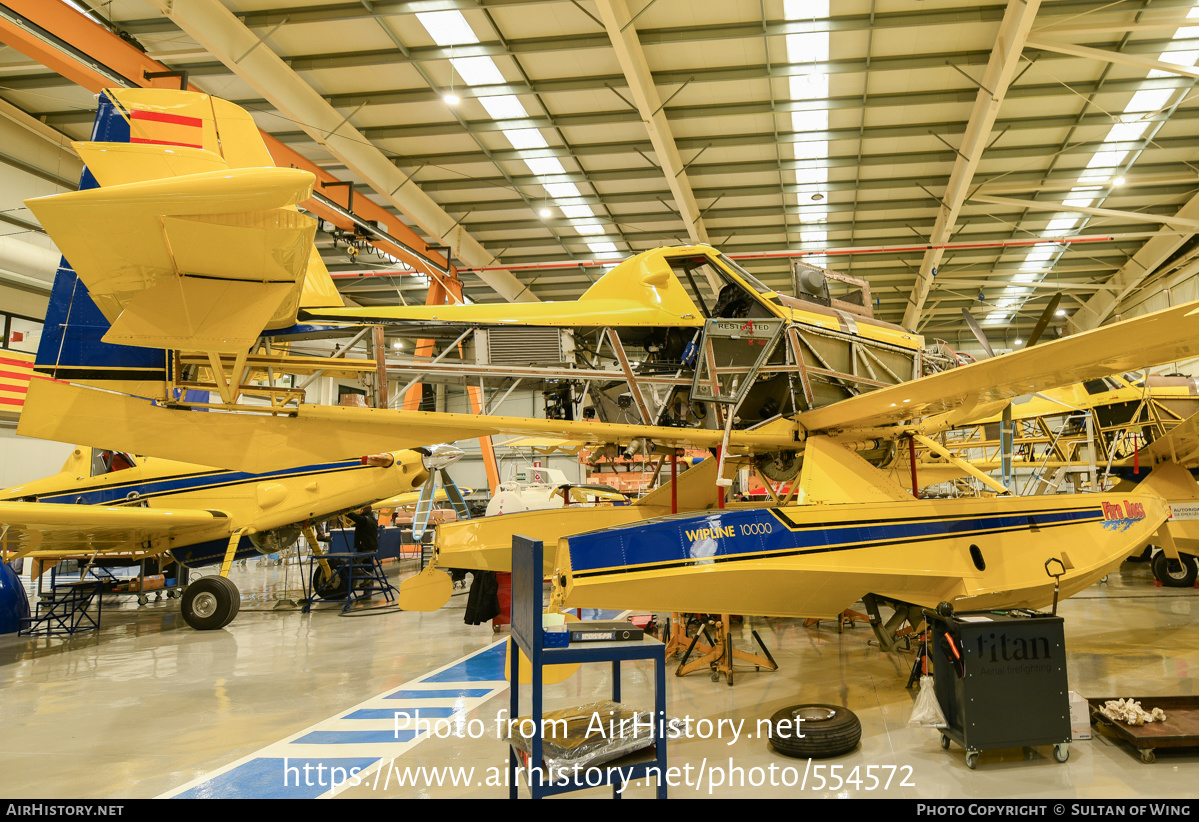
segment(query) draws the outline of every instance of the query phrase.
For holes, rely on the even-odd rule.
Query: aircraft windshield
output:
[[[92,476],[98,476],[132,468],[136,465],[132,455],[122,452],[103,449],[93,449],[92,460]]]
[[[727,266],[734,271],[747,283],[761,294],[765,294],[774,293],[774,289],[768,287],[757,279],[734,261],[723,254],[719,254],[718,258],[723,265]]]
[[[699,254],[667,259],[669,264],[691,298],[701,309],[706,318],[723,317],[721,318],[771,316],[770,311],[759,303],[763,294],[770,293],[769,289],[722,255],[717,255],[722,264],[726,264],[746,281],[743,285],[706,255]]]

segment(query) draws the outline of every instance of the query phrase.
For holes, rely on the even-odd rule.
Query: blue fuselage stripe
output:
[[[942,538],[981,532],[997,532],[1015,528],[1044,527],[1104,519],[1100,507],[1068,510],[1032,510],[1015,513],[986,514],[865,521],[811,525],[792,523],[783,511],[760,510],[719,512],[700,516],[676,517],[569,537],[571,572],[577,577],[608,570],[634,570],[656,566],[728,561],[781,553],[812,553],[838,548],[850,548]]]
[[[348,460],[315,465],[304,466],[257,474],[245,472],[215,471],[208,473],[191,473],[142,482],[134,481],[81,489],[77,488],[39,495],[37,502],[72,504],[102,505],[129,501],[129,493],[136,493],[138,499],[184,493],[275,478],[292,477],[365,467],[357,460]]]

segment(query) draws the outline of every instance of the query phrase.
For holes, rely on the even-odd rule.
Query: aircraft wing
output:
[[[1187,418],[1161,437],[1150,444],[1140,449],[1139,459],[1145,465],[1151,465],[1166,460],[1177,463],[1185,468],[1194,468],[1199,465],[1199,412]],[[1128,457],[1116,463],[1122,466],[1133,466],[1134,457]]]
[[[94,554],[135,553],[157,553],[172,547],[168,538],[212,527],[225,517],[219,512],[200,510],[181,510],[135,507],[105,507],[82,505],[24,502],[0,502],[0,549],[10,553],[9,559],[25,556],[43,557],[85,556]]]
[[[259,473],[276,469],[432,444],[501,434],[557,436],[594,443],[627,442],[646,436],[661,444],[713,448],[721,444],[723,431],[607,423],[589,420],[567,421],[334,406],[300,405],[293,417],[235,413],[200,413],[157,406],[144,399],[35,377],[30,384],[27,406],[47,409],[46,413],[23,414],[17,431],[22,435],[206,464],[218,459],[222,467]],[[741,450],[770,451],[795,445],[795,424],[784,419],[759,428],[732,432],[730,445]]]
[[[398,495],[375,503],[371,506],[373,510],[383,510],[408,507],[416,505],[420,498],[422,492],[418,490]],[[446,490],[438,488],[432,499],[437,502],[449,500]],[[473,493],[473,489],[463,487],[458,490],[464,497]]]
[[[305,319],[316,321],[332,321],[377,325],[445,326],[449,325],[571,327],[637,326],[646,327],[702,327],[704,318],[697,313],[671,311],[670,306],[650,304],[642,300],[608,299],[592,299],[576,302],[506,303],[435,306],[368,307],[309,311],[304,314]]]
[[[883,425],[954,410],[963,421],[973,411],[984,404],[1171,361],[1199,357],[1199,303],[1194,302],[1139,317],[908,382],[876,390],[798,415],[798,422],[811,432]]]

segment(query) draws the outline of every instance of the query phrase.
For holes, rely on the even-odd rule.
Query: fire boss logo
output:
[[[1137,521],[1144,519],[1146,515],[1143,504],[1125,500],[1123,504],[1103,502],[1101,503],[1105,519],[1104,527],[1121,530],[1125,530]]]

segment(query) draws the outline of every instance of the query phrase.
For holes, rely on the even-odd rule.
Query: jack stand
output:
[[[858,621],[864,621],[869,622],[869,616],[853,609],[846,609],[837,616],[838,626],[838,633],[843,632],[846,627],[855,628]],[[819,626],[823,620],[819,618],[804,619],[803,627]]]
[[[928,650],[927,645],[929,637],[929,629],[918,633],[919,640],[919,644],[910,675],[906,685],[906,689],[911,689],[918,681],[922,671],[921,662],[928,654]]]
[[[669,618],[662,639],[665,645],[665,659],[671,659],[683,652],[689,641],[686,632],[688,614],[673,612]]]
[[[755,629],[751,634],[762,652],[761,656],[734,648],[730,628],[730,614],[721,614],[719,619],[708,616],[693,638],[676,671],[676,676],[684,676],[706,667],[710,669],[713,682],[718,680],[723,673],[730,688],[734,683],[734,659],[753,665],[757,671],[763,670],[776,671],[778,666]],[[706,630],[710,627],[717,633],[717,639],[714,643]],[[700,658],[687,663],[693,651],[701,654]],[[699,642],[701,635],[707,640],[707,645]]]

